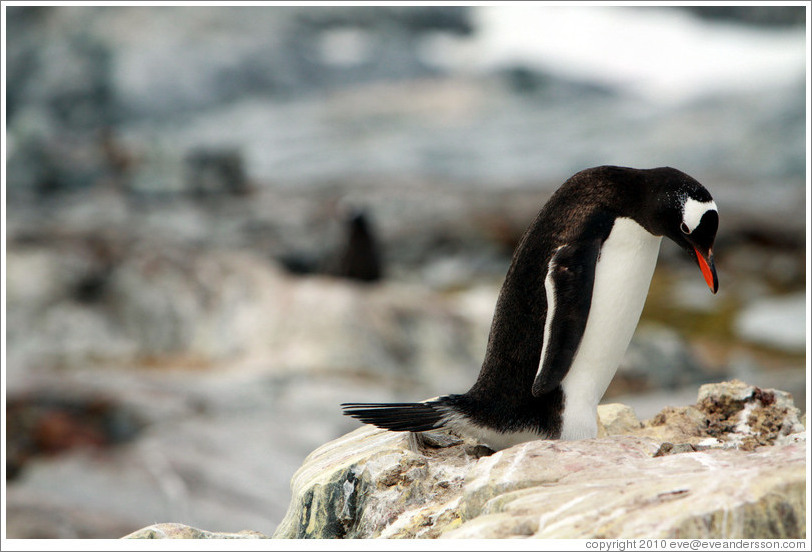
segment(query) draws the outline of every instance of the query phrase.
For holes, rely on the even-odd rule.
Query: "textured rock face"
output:
[[[805,433],[789,395],[780,391],[763,390],[735,381],[701,387],[696,406],[666,409],[652,420],[640,423],[628,407],[607,404],[599,412],[602,438],[579,441],[531,441],[485,457],[475,444],[454,439],[441,444],[365,426],[314,451],[292,479],[293,499],[287,515],[273,536],[280,538],[495,538],[518,537],[557,538],[805,538]]]

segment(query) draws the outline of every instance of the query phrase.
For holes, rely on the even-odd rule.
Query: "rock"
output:
[[[767,298],[756,301],[744,309],[735,323],[735,331],[743,339],[791,352],[803,352],[806,345],[805,314],[806,297],[804,292],[778,298]]]
[[[78,368],[115,362],[130,365],[202,367],[260,357],[276,373],[340,372],[377,378],[383,376],[411,385],[429,384],[423,392],[437,394],[474,378],[487,332],[458,301],[420,286],[394,282],[368,287],[326,276],[296,278],[285,274],[267,260],[245,251],[203,250],[183,244],[139,242],[129,253],[104,264],[89,257],[83,239],[36,247],[11,245],[8,293],[9,315],[16,321],[9,331],[13,369],[21,372],[32,365]]]
[[[449,497],[458,494],[466,471],[476,460],[463,444],[440,450],[429,448],[422,452],[411,451],[409,434],[395,433],[364,426],[315,450],[293,477],[291,484],[294,500],[286,516],[274,534],[274,538],[350,538],[391,537],[394,533],[411,532],[410,536],[438,536],[435,525],[437,519],[452,521],[446,514],[453,514],[438,497]],[[387,527],[402,513],[413,509],[418,525],[428,519],[424,530]],[[433,504],[422,508],[428,501]]]
[[[532,441],[481,458],[474,454],[474,443],[452,443],[443,449],[422,447],[407,435],[365,426],[313,451],[291,481],[294,498],[285,518],[274,533],[274,538],[496,538],[519,537],[554,538],[805,538],[805,436],[790,396],[778,390],[763,390],[735,381],[702,386],[696,405],[667,411],[640,426],[631,410],[619,404],[600,407],[601,426],[608,437],[577,441]],[[670,423],[667,442],[659,436],[650,430]]]
[[[805,20],[805,13],[800,6],[681,6],[677,9],[689,11],[693,14],[702,18],[714,21],[722,21],[730,23],[743,23],[749,25],[768,27],[786,27],[803,24]]]
[[[760,446],[785,443],[793,440],[791,436],[804,431],[799,409],[795,407],[791,395],[783,391],[754,387],[737,380],[727,382],[704,385],[700,388],[696,405],[683,407],[667,407],[654,417],[644,423],[638,433],[661,441],[688,443],[698,445],[752,450]]]
[[[613,403],[613,404],[598,405],[598,438],[603,437],[628,433],[640,428],[641,424],[632,408],[623,404]]]
[[[7,445],[6,465],[7,469],[7,481],[17,478],[27,462],[38,456],[48,456],[62,453],[74,448],[102,448],[119,444],[134,439],[145,424],[131,411],[108,397],[98,396],[70,396],[67,389],[61,389],[60,394],[28,393],[8,396],[6,411]]]
[[[114,325],[138,345],[138,354],[148,358],[170,355],[199,359],[202,364],[212,360],[220,360],[245,352],[269,328],[263,324],[264,313],[261,307],[284,282],[277,279],[261,260],[239,254],[201,254],[188,247],[165,247],[155,248],[142,246],[135,250],[112,271],[109,287],[109,315]]]
[[[237,150],[218,150],[198,148],[189,152],[186,157],[186,189],[192,194],[199,197],[227,194],[239,195],[248,193],[249,189],[244,168],[244,163],[241,153]]]
[[[8,484],[6,499],[7,503],[5,524],[8,539],[77,539],[116,538],[132,531],[140,525],[121,517],[115,512],[87,507],[88,493],[84,494],[85,505],[71,504],[67,505],[54,500],[47,491],[31,493],[20,493],[13,484]]]
[[[159,523],[138,530],[121,538],[130,539],[263,539],[270,538],[259,532],[246,530],[234,533],[224,532],[213,532],[200,529],[177,523]]]
[[[624,435],[618,439],[564,443],[538,442],[521,445],[507,451],[491,465],[481,461],[472,471],[473,482],[465,484],[462,502],[479,490],[481,494],[468,503],[461,526],[444,533],[443,537],[503,538],[508,537],[563,538],[734,538],[803,538],[804,488],[801,447],[774,448],[747,456],[731,451],[714,450],[652,459],[651,441]],[[499,486],[504,480],[513,481],[512,485]]]
[[[664,456],[670,454],[677,454],[689,452],[695,452],[701,450],[705,450],[710,447],[693,445],[689,443],[674,444],[669,442],[665,442],[660,445],[659,449],[655,452],[654,457]]]
[[[509,64],[496,72],[516,94],[523,95],[531,94],[544,97],[545,101],[566,98],[570,99],[593,96],[609,96],[617,92],[609,87],[595,82],[570,79],[544,71],[526,64]]]
[[[387,78],[412,78],[435,74],[438,69],[425,65],[418,40],[427,33],[445,32],[463,35],[471,33],[470,8],[429,6],[421,7],[381,7],[373,10],[355,8],[314,10],[294,8],[270,12],[260,9],[231,10],[225,7],[204,8],[192,14],[181,10],[168,10],[157,27],[131,24],[155,20],[150,12],[136,7],[109,11],[46,9],[36,13],[21,7],[10,12],[14,32],[10,38],[10,76],[17,77],[9,93],[14,108],[39,101],[52,109],[92,111],[86,104],[97,98],[108,101],[101,105],[120,119],[137,116],[150,118],[173,117],[179,112],[205,109],[251,93],[281,96],[306,94],[316,88],[372,82]],[[337,30],[354,31],[356,40],[369,46],[355,62],[335,67],[337,52],[327,50]],[[185,53],[183,61],[166,55],[167,48]],[[217,45],[206,41],[215,33]],[[157,73],[175,78],[154,78]]]

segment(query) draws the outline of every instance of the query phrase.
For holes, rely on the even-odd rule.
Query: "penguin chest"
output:
[[[565,400],[560,439],[594,438],[597,434],[596,407],[614,375],[635,330],[649,289],[662,238],[651,234],[632,219],[618,218],[602,247],[596,266],[591,303],[585,330],[569,370],[562,382]]]

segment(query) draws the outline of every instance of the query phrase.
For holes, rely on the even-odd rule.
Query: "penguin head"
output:
[[[713,247],[719,223],[717,206],[708,190],[698,182],[686,174],[671,168],[655,169],[658,178],[653,179],[656,208],[655,218],[659,233],[666,236],[683,248],[693,254],[709,288],[715,294],[718,289],[718,279],[714,263]]]

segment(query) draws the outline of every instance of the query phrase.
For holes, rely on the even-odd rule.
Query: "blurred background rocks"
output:
[[[226,531],[252,529],[271,535],[288,507],[290,477],[310,450],[358,426],[337,408],[343,401],[414,400],[467,389],[478,372],[498,291],[518,239],[549,195],[572,173],[595,165],[675,166],[706,184],[720,206],[721,224],[715,250],[721,291],[711,296],[690,257],[665,242],[641,324],[605,399],[632,405],[640,419],[694,401],[699,384],[735,377],[757,386],[788,390],[806,411],[806,194],[804,12],[802,7],[571,8],[359,7],[7,7],[6,199],[6,382],[8,537],[117,537],[160,520]]]

